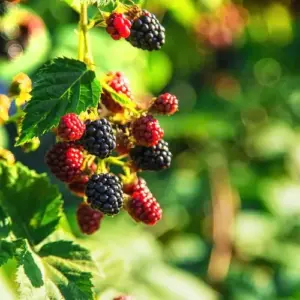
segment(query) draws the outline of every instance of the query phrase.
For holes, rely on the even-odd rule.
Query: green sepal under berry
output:
[[[94,72],[90,70],[84,63],[73,59],[63,58],[56,58],[41,67],[33,78],[33,83],[32,98],[24,109],[25,115],[22,125],[22,129],[20,137],[16,144],[20,145],[33,138],[41,136],[54,127],[58,125],[61,117],[70,112],[78,114],[86,110],[90,107],[96,107],[98,102],[101,91],[101,86]]]

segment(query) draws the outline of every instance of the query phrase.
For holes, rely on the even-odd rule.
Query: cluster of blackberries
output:
[[[152,51],[161,49],[165,42],[165,30],[158,20],[155,15],[146,10],[140,10],[135,7],[133,9],[128,11],[127,14],[112,13],[106,21],[107,26],[106,30],[111,36],[114,40],[118,40],[124,38],[135,47],[145,50]]]
[[[72,112],[63,116],[55,130],[58,141],[46,154],[46,162],[54,175],[60,180],[66,183],[68,187],[75,195],[86,198],[84,202],[80,205],[77,211],[78,224],[83,233],[90,234],[97,230],[104,215],[112,216],[118,214],[123,207],[134,220],[150,225],[154,225],[161,219],[162,211],[159,204],[148,188],[145,181],[136,175],[139,171],[158,171],[169,168],[171,164],[172,155],[168,147],[168,143],[163,140],[164,132],[160,126],[158,120],[154,118],[153,114],[173,115],[178,109],[178,101],[175,96],[167,93],[153,99],[149,106],[148,113],[136,106],[127,80],[121,72],[107,74],[106,83],[115,93],[125,95],[135,108],[135,114],[128,114],[127,108],[116,102],[108,88],[104,89],[100,97],[99,106],[105,105],[108,112],[105,118],[101,116],[97,119],[90,119],[90,112],[83,113],[82,118]],[[109,172],[109,165],[115,163],[127,169],[126,175],[118,176]],[[121,161],[128,157],[127,162]]]

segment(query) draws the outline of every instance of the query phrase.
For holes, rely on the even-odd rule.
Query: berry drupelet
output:
[[[178,111],[178,100],[176,96],[169,93],[165,93],[156,98],[151,107],[150,106],[150,111],[154,113],[156,113],[164,115],[172,115]]]
[[[58,128],[58,136],[63,139],[67,141],[73,141],[78,140],[81,138],[85,131],[86,126],[85,125],[79,118],[76,114],[72,113],[68,113],[61,118]]]
[[[159,171],[170,167],[172,158],[172,154],[169,149],[167,141],[162,140],[155,146],[151,147],[137,146],[130,151],[130,157],[132,160],[132,165],[135,169],[140,170]]]
[[[130,99],[132,99],[132,94],[129,86],[129,82],[127,78],[120,72],[114,72],[116,73],[111,73],[107,74],[107,78],[106,83],[116,92],[120,94],[122,94],[126,96]],[[110,93],[108,92],[104,89],[103,93],[101,95],[101,100],[107,109],[114,113],[121,113],[125,110],[124,109],[121,105],[114,101]]]
[[[165,42],[165,30],[158,20],[155,15],[143,9],[142,15],[135,19],[133,22],[130,35],[127,39],[128,43],[129,42],[135,47],[150,51],[155,50],[159,50]]]
[[[80,229],[82,233],[90,235],[97,231],[99,229],[102,218],[103,219],[104,215],[103,213],[96,210],[94,210],[86,203],[81,203],[78,208],[76,213],[77,217],[77,221]]]
[[[59,179],[64,182],[69,183],[73,181],[76,178],[81,175],[81,169],[83,162],[83,155],[81,146],[73,144],[75,143],[60,142],[56,144],[50,149],[46,155],[46,162],[53,174]]]
[[[119,179],[116,175],[107,173],[99,174],[92,175],[90,179],[87,184],[86,191],[87,200],[91,207],[100,211],[107,215],[115,215],[119,213],[123,205],[123,197],[122,184]]]
[[[106,29],[107,33],[109,33],[114,40],[118,40],[122,38],[128,38],[130,34],[131,23],[123,14],[117,13],[112,13],[106,21],[107,26]]]
[[[154,225],[161,219],[162,215],[162,210],[159,204],[151,193],[150,191],[138,191],[133,193],[130,199],[126,204],[126,208],[131,217],[138,222],[142,222],[148,225]]]
[[[110,123],[105,119],[102,119],[94,121],[86,121],[86,129],[84,135],[81,140],[83,146],[89,153],[97,156],[102,159],[107,157],[111,155],[112,151],[116,148],[116,139],[113,133],[113,130]]]
[[[132,127],[132,134],[136,141],[136,144],[139,145],[149,147],[157,145],[159,141],[163,138],[164,134],[164,132],[162,128],[161,128],[157,119],[150,115],[145,116],[141,117],[133,122]]]

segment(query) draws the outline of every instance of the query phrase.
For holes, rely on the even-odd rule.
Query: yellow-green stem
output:
[[[82,2],[80,6],[80,12],[79,33],[79,44],[78,57],[79,59],[87,64],[91,70],[95,69],[93,60],[90,48],[88,33],[88,6],[87,2]]]

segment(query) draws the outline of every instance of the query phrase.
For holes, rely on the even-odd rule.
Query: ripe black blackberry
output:
[[[165,42],[165,30],[158,20],[155,15],[143,9],[142,15],[134,20],[131,29],[131,33],[127,40],[129,42],[135,47],[150,51],[155,50],[159,50]]]
[[[86,129],[84,135],[81,140],[83,146],[89,153],[97,156],[102,159],[108,157],[116,147],[116,137],[114,136],[112,127],[110,123],[105,118],[100,120],[92,121],[86,121]]]
[[[91,207],[100,211],[107,215],[115,215],[119,213],[123,205],[123,197],[122,184],[120,180],[116,175],[107,173],[99,174],[92,175],[90,179],[87,184],[86,191],[87,200]]]
[[[156,146],[150,147],[138,146],[130,150],[130,158],[132,159],[133,167],[138,170],[142,170],[157,171],[169,168],[171,164],[172,157],[172,153],[170,151],[168,147],[168,143],[162,139]]]

